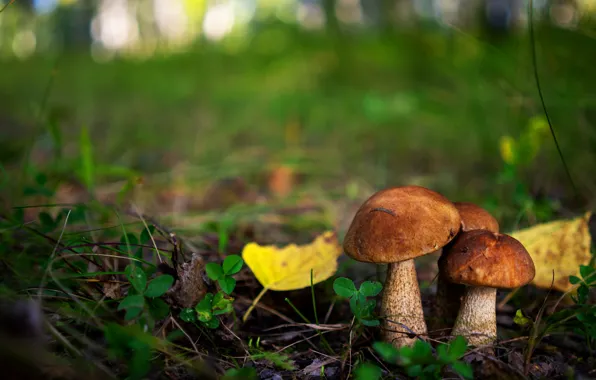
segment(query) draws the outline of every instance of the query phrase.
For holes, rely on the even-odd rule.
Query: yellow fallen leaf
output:
[[[261,246],[255,243],[250,243],[245,246],[242,253],[242,257],[247,265],[264,288],[244,315],[243,320],[246,320],[249,314],[262,296],[267,290],[284,291],[301,289],[311,285],[311,269],[312,271],[312,283],[316,284],[325,280],[332,276],[337,270],[337,258],[343,251],[334,232],[327,231],[315,239],[312,243],[304,245],[291,244],[281,248],[274,246]]]
[[[580,265],[588,265],[591,259],[590,249],[591,245],[591,237],[588,226],[588,222],[592,213],[588,212],[581,217],[569,220],[560,220],[538,225],[511,233],[513,237],[519,240],[527,249],[535,263],[536,271],[535,277],[532,283],[538,287],[550,288],[552,283],[554,289],[564,292],[570,290],[573,286],[568,280],[569,275],[578,275]],[[553,270],[554,272],[554,284],[553,281]]]

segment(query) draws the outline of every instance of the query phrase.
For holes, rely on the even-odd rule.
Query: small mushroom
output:
[[[399,347],[414,344],[416,337],[408,337],[409,334],[425,335],[427,331],[416,273],[414,258],[434,252],[444,246],[455,237],[460,227],[460,218],[456,208],[449,200],[437,192],[418,186],[404,186],[381,190],[370,197],[358,210],[348,230],[343,244],[346,254],[357,261],[381,264],[388,263],[388,267],[381,304],[381,315],[385,317],[382,325],[383,339]]]
[[[431,330],[436,331],[438,336],[448,335],[456,319],[464,292],[466,286],[458,284],[451,284],[446,281],[442,273],[439,272],[437,280],[437,289],[435,301],[433,305],[433,317],[431,320]],[[460,215],[461,221],[461,227],[460,234],[467,231],[476,230],[486,230],[497,233],[499,232],[499,225],[497,220],[486,210],[472,203],[466,202],[453,202]],[[457,238],[448,243],[442,250],[447,251]],[[445,255],[441,254],[439,261],[443,260]]]
[[[525,285],[534,279],[535,273],[535,267],[532,259],[527,251],[519,241],[508,235],[493,232],[486,230],[473,230],[460,234],[449,248],[445,250],[443,259],[439,264],[439,271],[444,275],[446,280],[452,283],[467,285],[460,309],[452,331],[453,336],[461,335],[467,338],[470,345],[480,346],[493,343],[497,336],[496,313],[496,288],[515,288]]]

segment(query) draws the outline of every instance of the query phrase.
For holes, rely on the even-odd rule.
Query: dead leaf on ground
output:
[[[253,242],[246,245],[243,250],[242,257],[257,279],[264,287],[242,319],[247,320],[249,314],[262,296],[268,290],[285,291],[302,289],[311,285],[311,269],[312,271],[312,283],[316,284],[325,280],[332,276],[337,270],[337,258],[342,253],[342,249],[334,232],[328,231],[317,237],[311,244],[301,245],[291,244],[282,248],[274,246],[261,246]]]
[[[121,283],[116,281],[107,281],[103,282],[103,290],[106,297],[112,299],[121,299],[122,297],[121,287]]]
[[[532,283],[536,286],[547,289],[551,287],[554,272],[554,281],[553,288],[564,292],[570,290],[573,286],[568,279],[570,275],[578,275],[580,265],[588,265],[591,259],[591,236],[589,232],[588,223],[592,212],[586,212],[583,216],[569,220],[560,220],[538,225],[511,233],[513,237],[519,240],[526,248],[534,261],[536,269],[536,274]]]

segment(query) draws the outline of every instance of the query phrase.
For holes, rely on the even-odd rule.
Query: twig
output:
[[[150,237],[159,259],[160,263],[163,263],[163,261],[155,240],[149,230],[149,228],[143,216],[138,209],[138,207],[133,202],[132,206],[137,215],[141,220]]]
[[[10,2],[6,4],[0,9],[0,13],[1,13],[9,6],[13,4],[16,0],[10,0]]]
[[[196,354],[200,357],[202,357],[202,355],[199,351],[196,345],[190,336],[180,325],[175,319],[173,316],[170,316],[170,321],[184,334],[191,344]]]
[[[315,330],[334,331],[338,331],[343,330],[351,326],[347,324],[342,324],[324,325],[320,324],[318,325],[310,323],[291,323],[289,324],[280,325],[262,330],[263,331],[270,331],[286,327],[292,327],[305,326]]]
[[[58,239],[55,244],[52,252],[49,258],[50,262],[54,257],[58,246],[59,246],[66,228],[71,211],[72,210],[68,210],[61,232]],[[48,267],[44,273],[41,280],[39,289],[38,293],[38,297],[40,305],[41,305],[41,295],[43,291],[44,284],[46,280],[48,272],[51,269]]]

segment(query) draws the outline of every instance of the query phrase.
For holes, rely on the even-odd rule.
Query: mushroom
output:
[[[437,289],[435,301],[433,305],[434,312],[431,321],[431,330],[437,331],[437,335],[441,336],[448,335],[450,330],[456,319],[464,292],[466,286],[458,284],[451,284],[446,281],[443,275],[439,271],[437,282]],[[453,202],[460,215],[461,221],[461,228],[460,233],[473,230],[486,230],[497,233],[499,232],[499,225],[497,220],[486,210],[472,203],[466,202]],[[457,237],[443,248],[443,252],[447,250],[457,239]],[[445,255],[441,254],[439,261],[443,260]]]
[[[357,261],[381,264],[388,263],[388,268],[381,303],[381,315],[385,317],[382,327],[384,341],[391,342],[397,347],[414,344],[416,337],[410,338],[407,334],[425,335],[427,331],[416,273],[414,258],[434,252],[445,245],[455,237],[460,227],[460,218],[456,208],[449,200],[437,192],[418,186],[405,186],[385,189],[373,194],[357,211],[345,237],[343,245],[346,254]]]
[[[497,233],[486,230],[472,230],[460,234],[449,248],[445,250],[443,259],[439,262],[439,270],[444,276],[446,280],[453,283],[467,285],[461,305],[452,332],[454,336],[461,335],[466,337],[470,345],[478,346],[493,343],[497,336],[496,315],[496,288],[516,288],[528,284],[535,277],[535,267],[533,261],[528,252],[520,242],[509,235]]]

